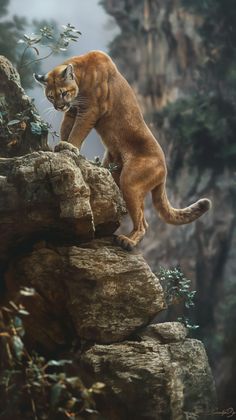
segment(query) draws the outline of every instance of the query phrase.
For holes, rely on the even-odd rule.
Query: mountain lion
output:
[[[59,151],[65,148],[72,150],[80,147],[91,129],[95,128],[101,138],[106,150],[103,160],[103,164],[106,168],[111,164],[116,164],[118,168],[112,175],[122,192],[129,213],[133,222],[133,229],[130,234],[117,236],[115,241],[125,249],[130,250],[138,244],[145,234],[148,227],[144,214],[144,200],[147,193],[151,191],[154,206],[163,220],[169,224],[179,225],[189,223],[198,218],[210,208],[210,200],[204,198],[183,209],[176,209],[171,206],[168,200],[165,187],[167,172],[164,154],[159,144],[147,126],[144,120],[132,88],[118,70],[116,66],[108,55],[99,51],[92,51],[84,55],[72,57],[45,75],[35,75],[35,79],[44,86],[46,96],[56,109],[65,112],[60,130],[61,141],[54,150]]]

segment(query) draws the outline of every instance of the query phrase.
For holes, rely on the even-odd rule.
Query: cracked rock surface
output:
[[[104,343],[111,343],[123,340],[142,326],[147,324],[153,317],[165,307],[163,292],[158,279],[151,271],[140,254],[131,254],[121,250],[112,245],[111,241],[101,239],[77,246],[43,248],[37,249],[27,255],[18,257],[10,266],[6,274],[6,282],[8,293],[7,299],[14,299],[21,286],[34,288],[36,292],[34,296],[25,298],[22,302],[31,315],[25,321],[27,336],[30,341],[48,349],[65,344],[68,337],[69,331],[81,339]]]
[[[215,391],[211,374],[203,344],[199,340],[186,339],[187,332],[181,324],[176,322],[148,326],[142,333],[142,339],[138,341],[129,341],[108,345],[95,345],[82,355],[80,366],[82,376],[88,385],[98,380],[106,384],[105,394],[99,408],[106,419],[115,420],[141,419],[156,420],[183,420],[189,418],[199,418],[203,420],[209,418],[208,413],[214,410]],[[155,339],[157,330],[165,331],[168,336],[168,344],[163,332],[163,341]],[[171,329],[171,334],[166,332]],[[152,329],[153,334],[149,333]]]
[[[40,237],[57,238],[65,240],[76,240],[92,239],[95,234],[110,235],[117,229],[121,216],[126,212],[120,192],[108,170],[101,168],[70,152],[66,151],[61,153],[45,152],[36,152],[21,157],[11,158],[0,158],[0,233],[1,237],[0,250],[0,260],[4,261],[11,250],[22,242],[27,242],[32,238]]]

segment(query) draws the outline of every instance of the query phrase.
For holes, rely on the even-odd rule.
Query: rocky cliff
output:
[[[121,30],[120,34],[110,44],[110,53],[115,59],[121,70],[140,96],[146,115],[151,117],[156,110],[161,109],[168,103],[177,99],[189,91],[195,84],[198,66],[204,59],[205,53],[198,30],[202,23],[202,18],[185,10],[181,5],[181,0],[140,0],[125,0],[121,1],[109,0],[102,0],[101,2],[107,12],[114,17]]]
[[[161,0],[127,0],[121,1],[103,0],[102,3],[108,13],[114,17],[122,32],[110,43],[110,51],[122,71],[136,91],[146,119],[165,151],[169,170],[168,187],[168,196],[173,206],[180,207],[187,205],[202,196],[207,196],[212,200],[213,206],[212,211],[195,223],[178,228],[165,225],[158,219],[149,201],[147,205],[147,218],[150,228],[142,243],[141,248],[152,269],[158,272],[160,266],[180,266],[187,276],[192,279],[193,287],[197,290],[196,323],[200,325],[199,333],[207,345],[214,369],[222,406],[226,407],[234,402],[234,396],[231,390],[235,388],[234,378],[234,347],[235,335],[233,326],[235,322],[235,278],[236,262],[235,247],[235,208],[236,202],[234,170],[226,165],[220,172],[213,164],[213,145],[206,146],[204,156],[206,164],[203,169],[199,164],[198,151],[202,144],[207,144],[207,139],[203,132],[200,141],[196,147],[194,156],[189,164],[189,150],[181,138],[177,139],[173,134],[175,126],[170,126],[169,118],[163,118],[161,112],[166,105],[175,102],[181,98],[191,98],[198,88],[200,66],[206,61],[206,44],[200,35],[204,17],[193,12],[184,6],[184,1],[178,0],[165,1]],[[192,119],[195,124],[200,123],[190,104],[187,112],[193,112]],[[183,164],[176,170],[176,162],[179,158]],[[217,141],[222,143],[225,137],[223,133],[223,140],[217,137]],[[212,126],[216,131],[217,119]],[[226,148],[219,155],[227,154]],[[222,84],[215,79],[216,86]],[[210,14],[206,19],[210,20]]]
[[[65,150],[58,153],[42,150],[43,144],[31,142],[31,153],[17,152],[21,156],[0,158],[0,228],[1,300],[0,317],[1,363],[0,384],[1,418],[8,420],[39,418],[63,419],[67,417],[116,420],[129,419],[184,419],[195,413],[203,418],[214,408],[215,395],[213,382],[206,354],[202,342],[187,338],[187,331],[183,325],[177,322],[152,324],[154,317],[166,307],[162,286],[139,252],[128,253],[113,244],[112,236],[119,224],[125,209],[120,192],[108,170],[98,167],[72,151]],[[64,365],[67,361],[60,358],[69,356],[74,361],[70,371],[75,377],[67,379],[64,373],[59,375],[51,370]],[[96,410],[80,403],[86,398],[90,401],[97,380],[96,389],[103,388],[102,393],[97,392]],[[1,71],[8,75],[14,70],[3,58],[0,63]],[[17,111],[22,112],[25,95],[21,89],[22,97],[18,99]],[[78,374],[88,388],[82,391]],[[14,117],[6,113],[5,124]],[[6,95],[7,75],[2,96]],[[19,86],[19,79],[8,81]],[[49,357],[60,360],[43,361]],[[57,409],[58,400],[64,408]],[[16,311],[17,316],[9,315]],[[46,397],[47,405],[42,404]]]

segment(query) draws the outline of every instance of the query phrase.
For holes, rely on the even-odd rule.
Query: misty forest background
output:
[[[191,333],[204,342],[216,382],[220,407],[226,408],[234,405],[236,384],[236,282],[235,278],[236,264],[235,206],[236,192],[235,168],[236,148],[235,138],[236,128],[236,3],[232,0],[135,0],[70,1],[70,10],[59,11],[55,1],[42,1],[32,7],[27,7],[28,1],[0,0],[0,54],[5,55],[20,71],[22,83],[28,94],[34,98],[43,118],[51,124],[54,130],[58,131],[60,114],[47,115],[45,109],[49,107],[40,88],[34,86],[32,75],[34,71],[45,72],[64,59],[62,55],[78,55],[90,49],[102,49],[110,54],[137,94],[147,122],[165,150],[169,172],[168,189],[170,200],[175,207],[186,205],[205,195],[213,200],[212,212],[190,226],[176,227],[167,226],[157,219],[148,197],[147,202],[147,217],[150,227],[149,231],[140,248],[154,272],[159,273],[161,265],[167,268],[179,266],[196,291],[195,306],[190,318],[191,323],[200,326]],[[17,43],[25,33],[37,33],[44,25],[50,25],[60,32],[60,25],[69,22],[82,32],[80,39],[66,52],[60,52],[46,60],[24,68],[20,68],[23,45]],[[81,152],[88,157],[102,156],[102,148],[96,135],[92,133]],[[168,311],[165,318],[174,320],[184,312],[181,306]],[[34,59],[36,53],[32,51],[30,58]]]

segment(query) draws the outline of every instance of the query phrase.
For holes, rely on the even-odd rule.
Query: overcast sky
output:
[[[55,20],[60,25],[69,23],[73,25],[82,32],[82,35],[77,43],[73,44],[69,51],[71,55],[79,55],[91,50],[99,49],[107,52],[109,43],[119,31],[117,26],[105,12],[103,8],[99,5],[99,0],[10,0],[10,5],[9,9],[10,15],[16,14],[20,16],[24,16],[30,20],[35,19],[39,20],[42,19]],[[52,113],[49,117],[45,111],[50,105],[47,101],[43,100],[43,91],[40,87],[36,86],[34,90],[27,93],[35,98],[36,105],[40,113],[44,119],[53,124],[54,129],[58,131],[62,114],[58,112]],[[91,159],[95,156],[102,155],[102,150],[97,136],[93,133],[86,141],[81,152]],[[43,63],[43,70],[46,72],[65,59],[57,57],[47,60]]]

